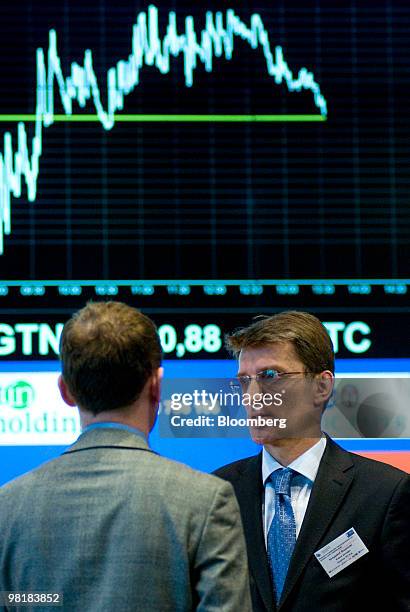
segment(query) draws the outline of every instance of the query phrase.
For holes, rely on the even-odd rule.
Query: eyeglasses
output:
[[[239,391],[246,391],[249,387],[252,380],[254,380],[261,386],[266,388],[268,386],[279,381],[282,377],[291,375],[304,374],[309,374],[310,372],[303,371],[283,372],[279,372],[274,369],[267,369],[257,373],[256,375],[252,376],[247,375],[239,376],[231,381],[230,386],[232,390]]]

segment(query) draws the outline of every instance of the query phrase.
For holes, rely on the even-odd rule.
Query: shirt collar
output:
[[[85,433],[94,429],[104,428],[108,428],[124,430],[135,434],[141,437],[146,440],[145,434],[140,430],[122,423],[116,422],[97,422],[99,423],[94,423],[87,426],[83,429],[82,433]]]
[[[287,466],[300,474],[304,476],[312,482],[315,480],[321,459],[325,450],[327,441],[326,437],[322,437],[318,442],[306,451]],[[284,467],[276,460],[271,456],[265,448],[263,448],[262,455],[262,477],[264,486],[272,473],[273,472]]]

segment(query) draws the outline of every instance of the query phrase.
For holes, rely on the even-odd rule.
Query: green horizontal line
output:
[[[225,122],[321,122],[326,121],[326,116],[315,114],[288,115],[262,114],[253,115],[235,114],[121,114],[115,116],[115,122]],[[99,116],[95,114],[75,114],[71,115],[57,114],[52,117],[55,122],[100,122]],[[35,114],[0,114],[0,122],[35,122],[37,118]]]

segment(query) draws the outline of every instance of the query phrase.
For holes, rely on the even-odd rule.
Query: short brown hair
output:
[[[94,414],[127,406],[137,399],[150,375],[161,363],[161,346],[155,324],[146,316],[136,309],[119,302],[110,301],[90,303],[73,315],[63,328],[60,344],[60,357],[62,365],[62,374],[68,388],[78,405]]]
[[[274,343],[291,342],[297,355],[304,365],[307,372],[318,373],[328,369],[334,374],[334,352],[331,340],[325,328],[318,318],[306,312],[296,311],[286,311],[270,316],[261,316],[249,326],[237,330],[232,334],[225,337],[227,349],[237,357],[242,349],[250,347],[259,347]]]

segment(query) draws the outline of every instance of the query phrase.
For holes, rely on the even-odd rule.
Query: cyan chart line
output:
[[[170,11],[165,37],[161,40],[159,36],[158,9],[151,4],[146,12],[140,12],[132,28],[132,50],[127,60],[122,59],[107,71],[107,110],[102,105],[99,85],[93,66],[93,58],[91,49],[85,49],[83,65],[71,62],[71,75],[64,78],[57,46],[57,34],[54,29],[50,29],[47,62],[43,48],[36,49],[36,73],[37,83],[36,98],[35,127],[30,154],[25,122],[20,121],[17,126],[17,151],[13,147],[12,135],[8,130],[4,135],[4,153],[0,153],[0,256],[4,250],[4,236],[11,233],[11,195],[19,199],[22,194],[22,178],[26,184],[28,201],[34,202],[36,198],[39,161],[42,154],[42,141],[43,129],[52,125],[56,119],[54,112],[54,86],[56,82],[64,112],[68,116],[73,116],[73,100],[83,109],[91,98],[96,114],[104,129],[111,130],[115,124],[117,111],[123,110],[125,97],[140,84],[140,71],[145,66],[155,66],[161,74],[168,74],[170,70],[170,58],[183,54],[185,82],[186,87],[193,87],[195,69],[200,61],[208,72],[212,72],[214,59],[223,56],[229,61],[233,55],[235,37],[239,37],[250,45],[252,49],[262,48],[266,62],[267,71],[277,85],[285,83],[290,92],[308,90],[312,92],[315,105],[324,119],[327,115],[327,103],[313,74],[303,66],[295,77],[284,58],[282,47],[277,45],[272,53],[268,34],[260,15],[256,13],[250,17],[250,28],[230,9],[224,14],[220,12],[206,12],[205,26],[198,38],[194,28],[194,18],[190,16],[185,17],[185,33],[179,34],[177,30],[176,12]]]

